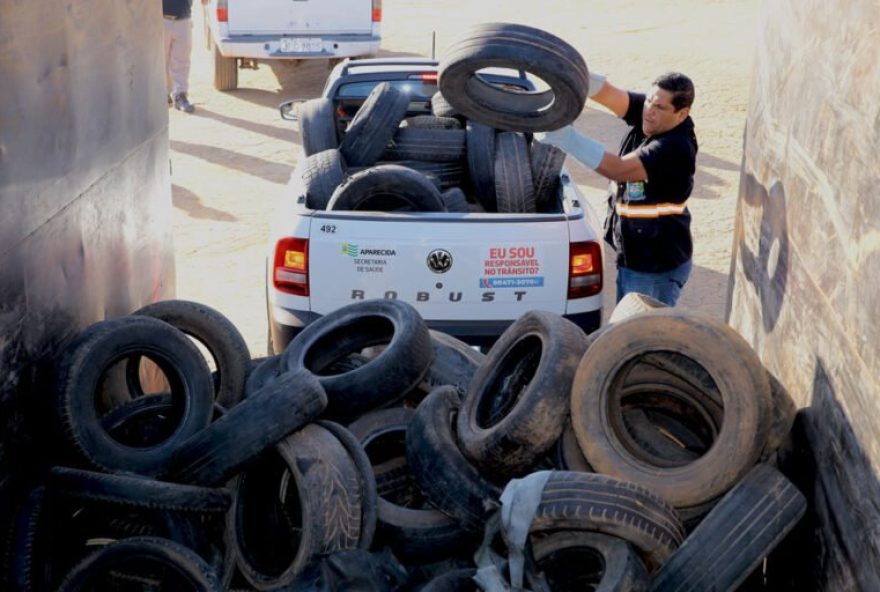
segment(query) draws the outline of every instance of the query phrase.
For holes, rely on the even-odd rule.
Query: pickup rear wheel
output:
[[[216,90],[223,91],[229,91],[237,89],[238,85],[238,67],[237,58],[223,56],[215,44],[213,49],[214,63],[214,86]]]

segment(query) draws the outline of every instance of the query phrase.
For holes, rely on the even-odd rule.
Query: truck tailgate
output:
[[[366,216],[329,215],[322,213],[312,219],[309,247],[309,286],[312,311],[323,314],[361,299],[396,298],[413,304],[425,319],[490,320],[513,320],[531,308],[564,314],[567,295],[569,249],[567,220],[561,215],[515,216],[481,215],[451,218],[447,215],[421,214],[408,216],[373,214]]]
[[[228,20],[230,34],[276,35],[299,34],[319,35],[324,33],[343,34],[363,34],[371,32],[372,22],[372,2],[368,0],[228,0]]]

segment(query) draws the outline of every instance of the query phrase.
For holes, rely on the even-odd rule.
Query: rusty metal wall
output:
[[[145,303],[174,294],[174,266],[170,232],[171,214],[161,3],[151,0],[1,0],[0,5],[0,490],[7,477],[34,467],[35,440],[45,429],[45,405],[51,394],[44,384],[47,370],[60,347],[83,327],[96,321],[125,314]]]
[[[811,470],[802,484],[813,503],[812,525],[805,534],[798,570],[811,573],[810,590],[880,590],[880,280],[880,32],[880,4],[875,0],[765,0],[762,10],[747,126],[728,303],[728,319],[753,345],[770,370],[783,381],[801,408],[797,431],[805,457],[798,464]]]

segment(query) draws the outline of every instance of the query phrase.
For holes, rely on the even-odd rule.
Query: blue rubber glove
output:
[[[603,145],[579,132],[569,125],[559,129],[548,132],[539,132],[534,134],[534,139],[540,142],[552,145],[564,151],[589,168],[594,170],[600,165],[605,153]]]

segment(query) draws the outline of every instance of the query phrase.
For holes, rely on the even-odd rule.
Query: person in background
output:
[[[162,0],[163,7],[166,72],[166,78],[168,93],[168,104],[187,113],[191,113],[195,110],[188,98],[188,86],[190,69],[192,45],[192,0]],[[209,0],[202,0],[203,5]]]
[[[607,82],[604,76],[591,72],[589,97],[606,107],[631,126],[621,144],[617,155],[607,152],[601,144],[577,131],[570,125],[554,131],[535,134],[535,140],[554,145],[612,181],[608,201],[608,212],[605,225],[605,239],[617,253],[617,302],[628,292],[641,292],[674,307],[691,272],[693,247],[687,201],[692,191],[698,146],[690,110],[694,100],[694,84],[685,74],[671,72],[657,78],[647,95],[620,89]]]

